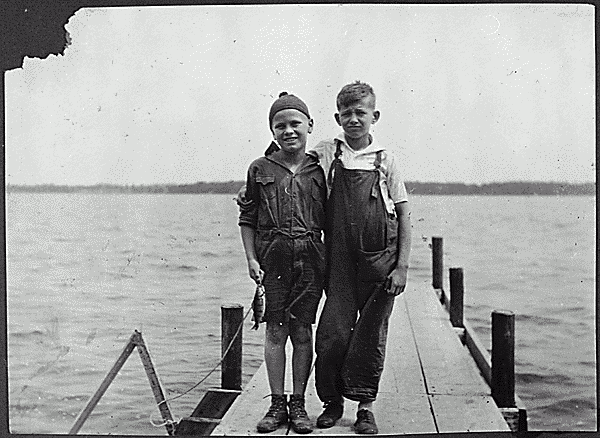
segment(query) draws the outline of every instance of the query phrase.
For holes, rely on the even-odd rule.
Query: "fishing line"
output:
[[[221,358],[213,368],[198,382],[184,392],[176,396],[169,398],[157,403],[157,408],[163,403],[177,399],[187,394],[197,387],[207,379],[221,364],[231,348],[239,333],[245,321],[252,309],[252,305],[251,305],[240,323],[232,339],[226,349]],[[176,423],[173,421],[167,421],[161,424],[155,424],[152,419],[153,412],[149,415],[149,420],[152,426],[157,427],[161,427],[166,425],[170,423]]]

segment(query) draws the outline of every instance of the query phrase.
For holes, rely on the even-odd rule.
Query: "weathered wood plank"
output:
[[[374,404],[374,411],[380,434],[436,433],[436,430],[428,399],[425,394],[406,393],[390,391],[380,391],[377,400]],[[311,375],[306,396],[306,406],[307,412],[313,423],[314,429],[312,434],[323,435],[355,435],[353,425],[356,419],[357,402],[346,401],[343,417],[338,421],[334,427],[327,429],[316,428],[316,419],[321,412],[322,407],[314,389],[314,379]],[[291,429],[289,435],[297,435]]]
[[[425,379],[428,394],[489,395],[490,391],[482,379],[471,357],[454,332],[451,325],[447,314],[437,300],[435,293],[427,286],[412,287],[404,294],[408,310],[409,319],[412,327]]]
[[[395,392],[402,394],[426,394],[426,390],[417,350],[410,323],[408,316],[404,294],[401,294],[396,300],[393,313],[390,319],[385,366],[384,371],[380,385],[379,392],[390,392],[392,383],[387,383],[393,379],[394,388]]]
[[[480,432],[503,431],[510,431],[510,430],[500,411],[497,407],[491,396],[475,395],[464,396],[454,395],[439,395],[430,395],[430,399],[438,428],[440,433],[457,432]]]
[[[242,391],[217,388],[212,388],[207,391],[191,415],[191,417],[214,418],[222,418],[232,404]]]
[[[375,404],[374,409],[376,420],[380,434],[395,434],[437,433],[437,431],[427,396],[423,394],[413,394],[399,393],[395,394],[387,393],[382,393]]]
[[[474,330],[467,320],[463,320],[464,329],[464,333],[461,341],[468,349],[476,364],[478,369],[488,386],[491,386],[491,358],[489,353],[484,347]],[[517,430],[522,432],[527,431],[527,411],[524,404],[518,395],[515,393],[515,402],[519,412]],[[435,292],[441,302],[446,303],[444,306],[447,312],[449,310],[448,297],[442,289],[435,289]],[[513,420],[504,415],[505,419],[509,424],[513,424]]]
[[[508,427],[490,395],[490,389],[484,382],[467,350],[453,331],[447,314],[440,305],[435,294],[427,284],[410,289],[398,298],[390,322],[386,363],[380,386],[380,392],[374,408],[380,434],[403,434],[480,431],[507,431]],[[269,389],[265,365],[263,364],[214,430],[212,435],[256,435],[256,424],[266,412],[270,404]],[[313,435],[355,435],[353,424],[355,420],[357,402],[346,401],[344,415],[332,429],[315,429]],[[308,383],[306,397],[306,409],[314,425],[322,409],[322,405],[316,394],[313,369]],[[286,393],[291,394],[291,345],[287,344]],[[296,434],[285,426],[270,435]]]
[[[396,299],[393,313],[390,319],[385,367],[380,384],[378,398],[374,405],[374,410],[380,433],[385,434],[430,433],[436,433],[435,425],[427,397],[415,343],[407,312],[406,305],[402,295]],[[321,429],[315,428],[313,434],[332,435],[351,435],[355,434],[353,427],[356,417],[357,403],[346,400],[344,415],[332,429]],[[322,409],[321,405],[314,388],[314,374],[311,374],[306,397],[306,405],[309,416],[314,422]],[[290,436],[295,433],[290,430]]]
[[[229,410],[223,417],[220,423],[213,431],[211,435],[242,435],[244,436],[257,434],[256,427],[257,422],[264,416],[270,405],[270,392],[265,365],[264,362],[234,402]],[[283,426],[268,435],[286,435],[289,428]]]
[[[335,435],[345,435],[354,434],[352,427],[354,421],[355,403],[345,403],[345,410],[342,418],[338,421],[334,427],[327,429],[320,429],[316,427],[316,419],[321,413],[323,408],[322,403],[318,397],[316,392],[314,376],[314,368],[307,385],[306,398],[306,410],[310,419],[312,420],[314,430],[312,434]],[[297,435],[290,429],[289,435]]]
[[[374,405],[374,412],[380,434],[391,434],[395,435],[421,433],[437,433],[427,396],[422,394],[407,394],[403,395],[386,392],[379,394],[378,399]],[[324,429],[315,428],[312,434],[333,436],[346,435],[356,435],[353,426],[356,419],[357,403],[346,401],[343,417],[332,428]],[[313,415],[314,410],[307,406],[310,418],[314,421],[320,412],[319,410]],[[299,435],[290,430],[289,435]]]
[[[183,417],[177,425],[174,432],[174,436],[192,435],[205,436],[210,434],[219,423],[219,419],[212,418],[192,417]]]

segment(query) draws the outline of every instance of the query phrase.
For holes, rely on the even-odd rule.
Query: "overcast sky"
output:
[[[595,181],[595,105],[594,13],[592,5],[493,4],[489,5],[407,5],[213,6],[80,9],[65,26],[73,40],[63,56],[51,56],[43,60],[26,58],[23,67],[6,72],[6,182],[14,184],[143,184],[243,180],[250,161],[261,155],[271,140],[267,114],[273,99],[284,90],[304,98],[316,123],[308,147],[340,131],[334,120],[336,94],[344,84],[359,79],[374,86],[381,118],[372,132],[401,158],[405,180],[477,183],[525,180],[577,182]]]

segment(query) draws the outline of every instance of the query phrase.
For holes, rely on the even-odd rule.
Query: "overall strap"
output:
[[[338,139],[334,139],[334,141],[336,145],[336,150],[334,154],[334,159],[331,164],[330,167],[327,180],[327,186],[331,189],[333,181],[334,172],[335,166],[336,168],[337,163],[341,162],[340,157],[342,153],[341,144],[343,143]]]
[[[382,155],[383,151],[379,150],[381,151],[377,151],[376,156],[373,162],[374,167],[375,169],[374,170],[378,172],[379,176],[378,181],[378,183],[373,185],[372,187],[372,191],[371,193],[372,197],[377,198],[379,193],[380,193],[380,182],[382,177],[385,178],[385,176],[383,173],[381,166],[382,159]]]
[[[381,151],[378,151],[374,160],[373,164],[375,168],[375,169],[379,170],[381,165],[382,159],[382,155],[383,151],[379,150]]]

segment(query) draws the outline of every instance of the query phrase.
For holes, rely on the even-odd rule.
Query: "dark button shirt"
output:
[[[293,237],[305,234],[309,231],[319,232],[325,228],[325,203],[327,192],[324,173],[316,157],[307,154],[295,173],[291,172],[282,162],[272,155],[273,148],[271,146],[266,152],[266,156],[258,158],[250,165],[247,176],[245,202],[240,205],[239,225],[251,226],[258,231],[274,231]]]

